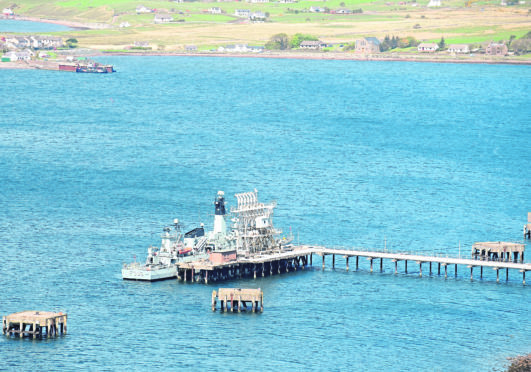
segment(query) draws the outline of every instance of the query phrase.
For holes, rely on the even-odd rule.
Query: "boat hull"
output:
[[[177,278],[177,266],[172,266],[157,268],[148,267],[144,266],[138,266],[136,267],[124,267],[122,270],[122,277],[124,280],[147,281],[156,281]]]

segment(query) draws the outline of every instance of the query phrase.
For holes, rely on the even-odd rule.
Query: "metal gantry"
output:
[[[273,223],[273,213],[277,203],[274,201],[266,204],[258,202],[258,193],[256,189],[252,192],[235,194],[238,203],[237,207],[231,207],[233,226],[233,232],[237,238],[237,249],[242,252],[254,253],[268,251],[278,248],[276,238],[281,232],[281,230],[275,229]]]

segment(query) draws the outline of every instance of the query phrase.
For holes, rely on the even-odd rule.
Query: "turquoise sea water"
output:
[[[508,356],[531,352],[531,287],[521,285],[521,273],[511,272],[509,282],[496,283],[494,270],[471,282],[468,269],[460,269],[458,277],[418,276],[418,266],[411,262],[408,274],[393,275],[393,264],[387,261],[384,273],[369,273],[369,262],[360,259],[360,271],[345,272],[343,258],[336,259],[336,269],[321,270],[317,259],[313,269],[269,278],[228,282],[222,286],[262,287],[266,296],[264,314],[221,314],[210,310],[210,292],[218,287],[170,281],[151,283],[122,282],[120,265],[136,256],[143,261],[149,244],[158,244],[161,229],[177,217],[191,228],[202,220],[211,229],[214,197],[218,190],[225,190],[229,204],[235,205],[234,193],[258,189],[261,200],[278,200],[275,223],[288,232],[290,228],[302,243],[336,246],[378,248],[455,255],[468,255],[473,241],[522,240],[522,227],[531,208],[530,66],[513,66],[248,59],[226,58],[106,57],[98,60],[115,64],[118,73],[107,75],[76,74],[50,71],[0,70],[0,253],[2,269],[0,315],[23,310],[63,310],[69,314],[69,334],[63,338],[41,341],[0,338],[0,369],[89,370],[250,370],[482,371],[503,368]]]
[[[27,32],[53,32],[70,30],[71,28],[61,25],[49,23],[28,21],[15,20],[5,19],[0,19],[0,32],[18,32],[22,33]]]

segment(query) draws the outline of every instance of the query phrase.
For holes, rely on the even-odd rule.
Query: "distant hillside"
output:
[[[240,1],[208,2],[189,2],[136,0],[36,0],[0,0],[0,8],[10,8],[18,15],[51,20],[64,20],[80,22],[94,29],[62,33],[79,40],[79,45],[103,49],[121,49],[133,45],[135,41],[149,42],[152,48],[169,51],[182,49],[185,45],[194,44],[201,50],[213,48],[230,43],[246,43],[264,46],[273,35],[283,32],[290,36],[300,33],[313,36],[330,43],[350,43],[361,37],[372,36],[382,39],[387,35],[402,37],[410,36],[420,41],[439,41],[443,36],[447,43],[480,43],[518,38],[531,30],[531,14],[529,4],[521,4],[513,0],[441,0],[439,5],[436,0],[387,1],[383,0],[352,0],[300,1],[285,0],[255,3]],[[171,22],[156,25],[155,17],[158,13],[170,16]],[[246,15],[238,14],[237,10],[259,15],[255,22]],[[503,1],[510,5],[501,5]]]

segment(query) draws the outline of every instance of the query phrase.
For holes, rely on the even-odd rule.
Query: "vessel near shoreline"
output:
[[[92,61],[88,61],[84,63],[60,63],[57,68],[62,71],[67,71],[83,73],[111,73],[116,71],[112,65],[107,65],[101,64],[97,62]]]

